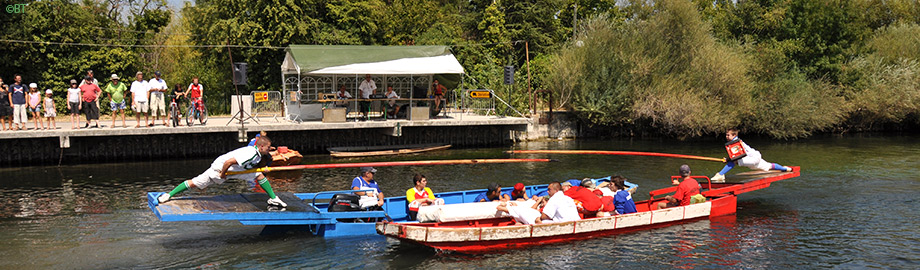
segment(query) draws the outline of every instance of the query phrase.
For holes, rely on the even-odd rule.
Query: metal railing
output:
[[[280,122],[278,118],[283,116],[284,107],[282,94],[278,91],[253,91],[251,94],[253,98],[252,111],[252,115],[254,118],[265,117],[270,117],[277,122]]]

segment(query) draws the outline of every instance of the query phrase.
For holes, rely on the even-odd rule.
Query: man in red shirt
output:
[[[99,116],[99,109],[96,104],[96,100],[98,96],[102,91],[97,84],[93,83],[94,79],[90,76],[86,76],[85,79],[86,83],[80,86],[79,87],[82,93],[82,99],[83,103],[82,106],[85,116],[87,120],[87,127],[89,127],[91,121],[95,122],[95,127],[98,128],[100,127],[98,122]]]
[[[700,194],[700,186],[698,182],[690,177],[691,171],[688,165],[685,164],[680,167],[679,172],[680,176],[683,177],[676,190],[674,196],[666,196],[665,198],[668,202],[661,202],[657,205],[659,209],[678,206],[686,206],[690,204],[691,200],[691,196]]]
[[[590,190],[580,186],[572,186],[572,184],[568,182],[562,182],[562,187],[563,193],[580,203],[581,207],[579,210],[579,214],[584,218],[596,217],[597,211],[601,209],[602,205],[601,199]]]

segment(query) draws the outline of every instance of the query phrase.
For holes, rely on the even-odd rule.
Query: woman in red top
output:
[[[427,183],[427,179],[424,175],[416,174],[413,178],[414,187],[407,190],[406,195],[409,210],[408,213],[411,220],[415,220],[419,207],[427,205],[443,205],[444,203],[443,199],[435,198],[433,193],[430,188],[426,187]]]

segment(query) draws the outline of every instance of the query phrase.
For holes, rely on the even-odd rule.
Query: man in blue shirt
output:
[[[383,206],[384,202],[384,195],[378,186],[377,182],[374,180],[374,176],[377,170],[372,167],[361,167],[359,176],[354,178],[351,186],[352,190],[363,190],[372,189],[375,191],[367,191],[353,192],[360,197],[359,202],[361,208],[379,208]]]
[[[501,194],[501,187],[496,183],[490,183],[487,188],[487,192],[481,194],[475,198],[474,202],[485,202],[502,200],[505,201],[510,200],[505,195]]]

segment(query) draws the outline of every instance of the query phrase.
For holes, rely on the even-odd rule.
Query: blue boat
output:
[[[406,196],[386,198],[382,211],[329,212],[329,201],[335,194],[355,192],[357,190],[338,190],[313,193],[275,193],[289,205],[282,210],[270,210],[266,202],[269,196],[263,193],[251,193],[208,196],[194,196],[176,197],[163,204],[159,204],[157,198],[164,192],[149,192],[147,195],[149,207],[160,220],[165,222],[234,220],[244,225],[264,225],[263,233],[271,233],[279,231],[296,230],[308,231],[317,236],[330,237],[376,235],[375,222],[386,219],[398,222],[409,222]],[[474,202],[475,197],[487,191],[484,189],[436,193],[435,197],[443,199],[446,204],[453,204]],[[527,194],[539,194],[547,192],[547,185],[525,186]],[[594,179],[595,182],[609,181],[609,177]],[[638,187],[634,183],[625,182],[629,188]],[[502,188],[502,192],[511,191],[512,187]]]

